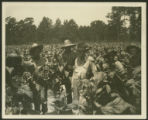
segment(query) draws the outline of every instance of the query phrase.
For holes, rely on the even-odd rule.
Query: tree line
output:
[[[64,39],[69,39],[73,42],[77,42],[81,41],[88,42],[107,42],[111,41],[118,42],[123,41],[121,42],[129,41],[133,42],[136,41],[140,42],[141,40],[141,7],[112,7],[112,11],[106,15],[107,20],[108,18],[108,22],[107,24],[100,20],[96,20],[91,22],[90,25],[86,26],[80,26],[76,23],[74,19],[66,20],[62,23],[59,17],[53,25],[53,20],[45,16],[37,27],[34,23],[34,19],[30,17],[24,19],[19,21],[17,21],[15,17],[10,16],[5,19],[6,29],[6,43],[7,45],[18,44],[29,44],[34,42],[45,43],[63,43]]]

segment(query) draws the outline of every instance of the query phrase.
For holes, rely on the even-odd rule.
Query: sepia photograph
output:
[[[56,118],[65,119],[77,119],[81,118],[92,119],[145,119],[147,115],[146,112],[147,85],[146,74],[146,18],[146,2],[60,2],[2,2],[2,86],[2,118],[7,118],[12,119],[16,118],[23,119],[27,118],[50,119]]]

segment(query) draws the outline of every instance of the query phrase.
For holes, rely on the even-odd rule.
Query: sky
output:
[[[74,19],[78,25],[89,25],[92,21],[97,20],[101,20],[107,23],[107,19],[106,16],[110,11],[111,13],[111,8],[112,6],[106,4],[94,3],[84,3],[78,2],[80,3],[76,3],[68,2],[70,3],[63,2],[59,3],[53,2],[42,3],[44,2],[36,3],[19,3],[15,2],[11,3],[10,2],[5,4],[4,15],[5,13],[5,18],[9,16],[15,17],[17,21],[18,21],[27,17],[33,17],[34,19],[34,24],[38,26],[44,16],[47,17],[48,17],[53,20],[53,24],[55,22],[58,17],[62,22],[65,20]]]
[[[67,20],[74,19],[78,25],[90,25],[91,22],[95,20],[100,20],[105,22],[106,24],[108,20],[106,17],[107,14],[111,12],[112,5],[113,6],[127,6],[131,7],[134,6],[139,6],[142,4],[131,2],[133,3],[123,2],[125,3],[117,2],[112,3],[106,2],[3,2],[3,13],[5,18],[9,16],[14,17],[15,17],[17,21],[24,19],[27,17],[33,17],[34,19],[34,24],[38,26],[44,16],[51,18],[54,24],[57,18],[59,18],[62,22],[67,19]]]

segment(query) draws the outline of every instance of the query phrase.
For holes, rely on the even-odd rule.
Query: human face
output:
[[[71,51],[71,47],[66,47],[65,50],[66,51],[68,52]]]

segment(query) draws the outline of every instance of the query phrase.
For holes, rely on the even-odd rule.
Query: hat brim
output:
[[[32,47],[30,50],[30,54],[34,53],[34,51],[35,53],[37,49],[42,50],[43,49],[43,45],[39,45],[35,47]]]
[[[65,45],[60,48],[62,48],[73,47],[77,45],[73,44],[68,44],[70,45]]]

